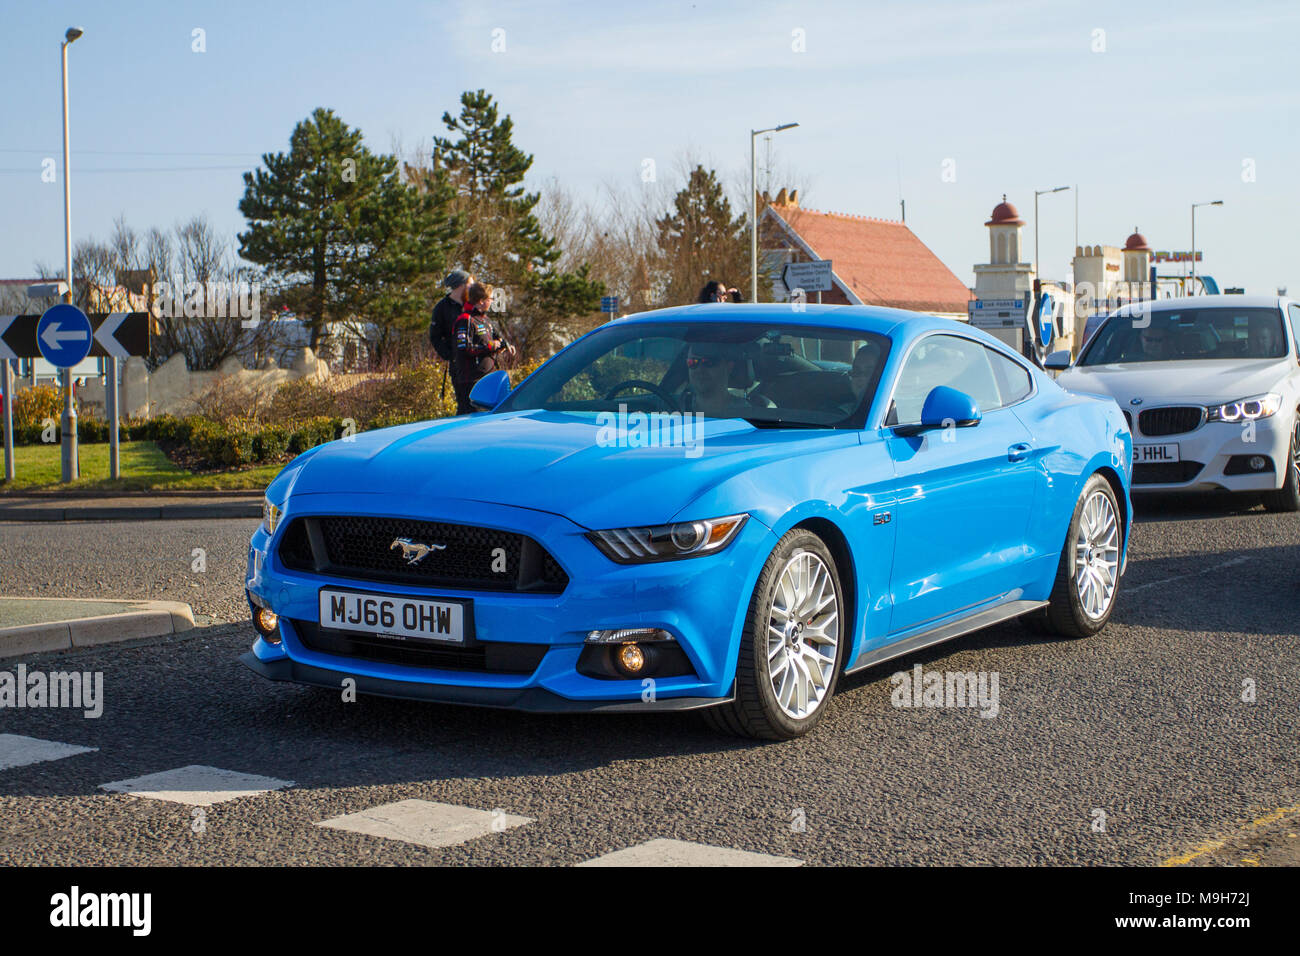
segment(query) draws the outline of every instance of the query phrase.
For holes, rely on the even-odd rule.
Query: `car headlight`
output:
[[[1281,407],[1282,397],[1275,393],[1268,393],[1208,408],[1207,421],[1235,422],[1256,420],[1269,417],[1277,413]]]
[[[268,535],[273,534],[282,514],[282,509],[274,505],[269,499],[264,497],[263,510],[263,518],[262,525],[263,529]]]
[[[726,547],[737,534],[749,516],[742,514],[718,518],[645,527],[635,527],[588,532],[587,536],[607,557],[616,562],[626,564],[643,563],[693,557],[716,552]]]

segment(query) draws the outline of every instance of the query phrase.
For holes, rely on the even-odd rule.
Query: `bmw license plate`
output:
[[[407,639],[426,640],[463,644],[467,637],[467,613],[469,602],[446,600],[436,601],[322,588],[319,593],[320,627],[370,633]]]
[[[1164,444],[1142,444],[1133,446],[1133,464],[1165,463],[1170,462],[1175,463],[1180,461],[1178,442]]]

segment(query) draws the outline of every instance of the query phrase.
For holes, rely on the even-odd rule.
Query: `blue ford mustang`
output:
[[[251,540],[246,587],[259,637],[242,661],[264,677],[374,694],[540,711],[701,710],[718,729],[763,738],[789,738],[807,732],[823,715],[839,676],[1018,615],[1045,631],[1079,638],[1099,631],[1112,614],[1127,552],[1132,437],[1115,403],[1069,393],[989,335],[950,320],[870,307],[704,305],[651,312],[609,323],[577,340],[512,390],[504,373],[492,373],[473,389],[477,414],[368,432],[313,448],[290,463],[267,489],[264,522]]]

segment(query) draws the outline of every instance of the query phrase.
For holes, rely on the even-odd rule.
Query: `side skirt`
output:
[[[998,605],[968,617],[944,624],[860,655],[856,663],[843,673],[848,675],[883,662],[944,642],[1044,607],[1049,602],[1018,600]]]

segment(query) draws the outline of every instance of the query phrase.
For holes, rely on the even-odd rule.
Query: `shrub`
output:
[[[330,389],[315,379],[304,377],[280,384],[271,398],[264,417],[275,422],[300,422],[312,419],[332,416],[337,413],[338,398]]]
[[[53,418],[57,425],[61,418],[63,405],[60,389],[51,385],[40,385],[19,390],[13,395],[13,419],[16,436],[21,428],[36,425],[38,442],[40,428],[44,420]]]
[[[298,424],[289,436],[288,445],[289,453],[296,455],[325,442],[331,441],[338,437],[342,424],[340,419],[319,417]]]
[[[262,427],[254,436],[253,440],[252,453],[254,460],[261,462],[273,462],[279,460],[287,453],[290,439],[290,433],[286,427],[275,425],[268,425]]]

